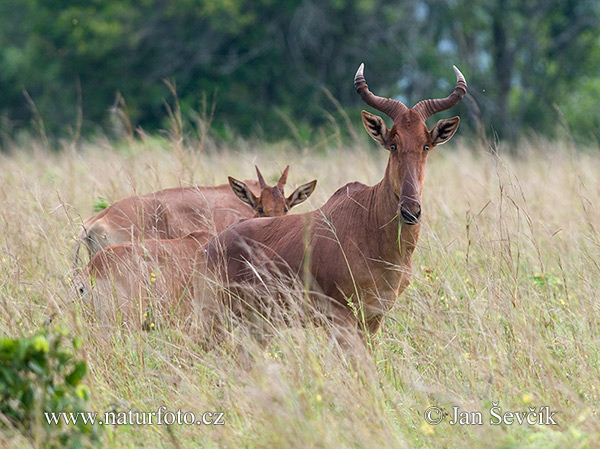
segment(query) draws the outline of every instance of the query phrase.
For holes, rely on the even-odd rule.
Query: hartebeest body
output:
[[[383,179],[373,187],[354,182],[341,187],[319,210],[303,214],[241,222],[228,228],[206,246],[208,267],[236,292],[227,298],[236,315],[255,314],[271,307],[274,300],[265,271],[276,278],[272,285],[288,282],[290,277],[298,279],[310,289],[312,304],[325,313],[330,321],[347,329],[377,332],[385,315],[410,282],[412,273],[412,255],[417,243],[420,228],[421,202],[426,160],[431,149],[449,140],[458,128],[459,117],[441,120],[429,131],[424,120],[432,115],[456,105],[466,93],[466,81],[456,66],[457,83],[453,93],[445,99],[422,101],[410,109],[398,101],[375,96],[368,89],[361,65],[355,76],[355,88],[366,103],[389,116],[393,121],[392,129],[387,129],[381,117],[362,111],[362,120],[367,132],[390,153]]]
[[[192,292],[191,279],[197,254],[208,240],[215,235],[213,230],[205,226],[180,238],[156,239],[146,238],[144,242],[113,245],[100,250],[93,256],[82,274],[75,282],[79,294],[87,296],[97,313],[104,316],[119,315],[125,319],[135,319],[140,311],[144,310],[149,302],[164,306],[188,307]],[[257,167],[258,181],[262,193],[257,197],[245,183],[229,177],[229,184],[237,197],[252,207],[255,217],[272,217],[284,215],[293,207],[305,201],[314,191],[317,180],[299,186],[288,198],[284,194],[284,187],[287,180],[289,165],[284,171],[277,185],[269,187]],[[116,303],[108,305],[105,300],[112,296]]]
[[[229,183],[213,187],[199,186],[172,188],[120,200],[84,222],[82,231],[78,237],[75,249],[74,263],[77,267],[80,244],[84,244],[88,249],[91,257],[102,249],[113,245],[136,242],[146,239],[173,239],[183,237],[194,231],[205,230],[215,235],[232,224],[242,219],[265,216],[270,217],[284,215],[290,208],[306,199],[315,188],[316,180],[298,187],[287,199],[283,194],[289,168],[287,165],[277,185],[268,186],[257,166],[258,181],[239,181],[229,176]],[[260,192],[257,197],[252,190]]]
[[[75,281],[77,292],[91,308],[99,322],[106,324],[118,323],[136,326],[148,321],[146,314],[152,308],[154,315],[167,316],[179,311],[178,316],[189,316],[191,309],[190,294],[192,293],[190,281],[198,254],[204,244],[212,237],[212,233],[204,230],[193,232],[181,238],[169,239],[148,239],[141,243],[133,243],[114,245],[103,249],[93,256],[91,260]]]

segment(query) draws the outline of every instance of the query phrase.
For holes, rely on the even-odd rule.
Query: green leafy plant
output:
[[[95,202],[93,208],[94,212],[99,212],[109,207],[110,206],[110,202],[108,202],[105,198],[99,197],[98,197]]]
[[[44,330],[31,337],[14,339],[0,338],[0,413],[6,419],[0,419],[0,427],[16,429],[37,442],[40,448],[80,448],[93,447],[100,444],[100,428],[80,419],[75,423],[66,424],[65,422],[49,423],[45,414],[52,413],[77,413],[86,411],[86,404],[90,396],[89,389],[81,383],[87,371],[86,361],[78,360],[74,353],[81,345],[80,340],[67,338],[65,329],[58,328],[53,331]]]

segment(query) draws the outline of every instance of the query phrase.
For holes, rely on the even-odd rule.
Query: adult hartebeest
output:
[[[269,186],[256,166],[258,181],[242,181],[229,177],[229,183],[213,187],[199,186],[172,188],[119,200],[107,208],[85,221],[75,247],[74,263],[77,267],[79,249],[82,242],[88,249],[91,257],[103,248],[113,245],[136,242],[146,239],[169,239],[180,238],[198,230],[205,230],[214,235],[241,219],[266,216],[271,217],[283,215],[292,207],[306,200],[314,190],[317,180],[299,186],[289,197],[285,197],[283,192],[290,166],[286,166],[276,186]],[[260,191],[258,196],[251,190]]]
[[[360,65],[354,80],[356,91],[368,105],[384,113],[394,121],[390,130],[381,117],[362,110],[362,122],[370,136],[390,152],[383,180],[372,187],[353,181],[342,187],[318,210],[304,214],[240,222],[222,232],[206,246],[208,268],[219,275],[236,292],[227,298],[235,314],[257,316],[281,299],[281,293],[266,298],[265,291],[271,291],[265,271],[275,278],[274,286],[293,278],[298,279],[309,288],[311,301],[336,326],[361,333],[366,330],[373,333],[379,330],[384,316],[410,282],[412,274],[412,256],[419,236],[421,212],[421,200],[427,156],[435,146],[447,142],[459,127],[459,117],[439,120],[430,132],[425,123],[427,118],[457,104],[466,93],[467,85],[461,72],[454,66],[457,82],[453,93],[446,98],[423,100],[410,109],[397,100],[379,97],[370,92],[363,75],[364,65]]]
[[[126,243],[109,246],[97,252],[91,259],[84,271],[75,282],[79,295],[87,296],[96,312],[103,317],[120,315],[124,318],[134,318],[145,311],[148,303],[154,303],[155,307],[190,307],[189,300],[192,293],[190,281],[194,271],[196,256],[206,242],[216,234],[206,226],[181,237],[165,239],[146,238],[144,242]],[[229,183],[234,194],[254,209],[254,217],[272,217],[284,215],[293,207],[305,201],[314,191],[317,181],[314,180],[295,189],[291,195],[286,198],[284,192],[289,166],[287,166],[276,186],[271,187],[265,181],[257,166],[256,167],[261,194],[257,197],[245,183],[229,177]],[[114,305],[105,303],[112,296],[115,301]]]

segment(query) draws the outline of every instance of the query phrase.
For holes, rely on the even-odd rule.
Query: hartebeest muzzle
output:
[[[417,207],[416,209],[412,210],[406,209],[408,208],[400,207],[401,218],[402,222],[408,225],[415,225],[419,223],[419,218],[421,214],[421,208]]]
[[[421,213],[421,207],[420,196],[417,189],[415,180],[416,176],[413,174],[407,174],[402,186],[402,190],[401,197],[399,201],[399,206],[400,218],[403,223],[409,225],[414,225],[418,224]]]

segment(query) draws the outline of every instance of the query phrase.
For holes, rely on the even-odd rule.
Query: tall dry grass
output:
[[[568,143],[531,142],[521,158],[498,157],[457,139],[435,150],[429,157],[423,204],[424,222],[414,264],[414,280],[386,318],[367,358],[354,359],[334,345],[324,329],[295,327],[279,330],[265,349],[239,331],[236,337],[256,357],[251,369],[239,366],[228,343],[208,352],[178,325],[165,325],[151,332],[125,327],[99,330],[71,297],[68,283],[74,240],[80,221],[90,215],[98,196],[111,200],[177,185],[224,183],[228,174],[240,179],[253,177],[253,164],[259,164],[268,178],[276,179],[285,165],[290,163],[289,187],[319,178],[318,190],[293,214],[319,207],[340,185],[357,180],[371,185],[382,178],[388,153],[367,142],[350,149],[340,146],[315,150],[240,141],[228,148],[200,153],[191,145],[148,137],[142,142],[86,144],[80,151],[49,152],[34,144],[0,157],[0,333],[11,336],[28,335],[51,320],[66,326],[84,342],[81,352],[91,368],[87,378],[94,411],[125,410],[156,411],[159,406],[198,413],[217,410],[225,412],[225,426],[133,426],[105,427],[105,447],[244,447],[255,448],[360,447],[595,448],[600,438],[597,412],[600,383],[599,297],[600,273],[600,154],[575,153]],[[559,426],[490,425],[488,410],[497,401],[504,411],[527,411],[530,407],[549,406]],[[484,425],[427,425],[423,414],[429,406],[483,412]],[[7,444],[22,448],[22,441]]]

